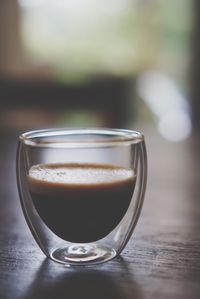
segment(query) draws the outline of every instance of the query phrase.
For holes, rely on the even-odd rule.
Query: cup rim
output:
[[[51,129],[46,129],[30,131],[23,133],[19,136],[19,141],[27,145],[37,147],[59,147],[90,146],[101,146],[118,145],[127,144],[138,143],[144,140],[144,135],[137,131],[127,129],[107,128],[49,128]],[[65,139],[58,139],[57,141],[55,137],[60,137]],[[83,138],[85,134],[88,138]],[[54,137],[55,139],[50,139]],[[96,137],[99,136],[99,138]]]

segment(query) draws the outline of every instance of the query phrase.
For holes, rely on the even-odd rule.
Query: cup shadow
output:
[[[114,299],[142,298],[137,283],[132,279],[128,273],[128,267],[121,257],[117,262],[119,271],[116,276],[116,272],[113,274],[112,268],[104,267],[100,266],[100,267],[89,268],[84,267],[66,268],[53,262],[47,259],[44,260],[35,276],[33,281],[25,293],[19,299],[41,299],[49,298],[47,299],[57,298],[62,299],[71,298],[76,299],[80,298],[95,299],[105,298]],[[128,278],[125,282],[122,272],[125,272]]]

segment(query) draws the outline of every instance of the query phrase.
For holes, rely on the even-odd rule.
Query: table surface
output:
[[[132,237],[127,246],[119,257],[107,263],[90,267],[77,267],[66,268],[47,259],[37,246],[26,224],[20,207],[16,184],[15,169],[16,136],[19,132],[14,133],[8,132],[0,132],[1,141],[0,152],[0,299],[53,298],[105,298],[126,299],[133,298],[137,299],[144,298],[177,298],[186,299],[200,298],[200,178],[199,174],[200,162],[200,143],[197,138],[193,137],[186,141],[179,143],[170,143],[156,135],[155,130],[145,132],[149,159],[149,172],[148,183],[145,201],[141,216]]]

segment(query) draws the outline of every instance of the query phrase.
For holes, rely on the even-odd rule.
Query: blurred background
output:
[[[181,141],[190,136],[193,127],[197,128],[199,124],[199,97],[200,93],[198,81],[199,63],[200,59],[198,36],[200,25],[198,19],[199,5],[197,0],[100,0],[58,0],[0,0],[0,128],[30,129],[57,126],[77,127],[84,126],[97,126],[136,128],[146,124],[154,129],[167,140],[176,141]]]

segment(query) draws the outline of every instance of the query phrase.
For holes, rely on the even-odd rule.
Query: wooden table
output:
[[[129,299],[152,298],[189,299],[200,298],[200,178],[199,174],[200,164],[200,142],[194,137],[184,143],[170,143],[157,136],[154,131],[145,130],[149,157],[149,171],[148,188],[141,217],[130,241],[121,256],[112,261],[98,266],[67,268],[46,259],[36,244],[28,229],[21,211],[17,192],[15,176],[15,161],[16,137],[20,132],[14,134],[1,132],[0,155],[0,298],[5,299],[76,298],[96,299],[101,298]]]

